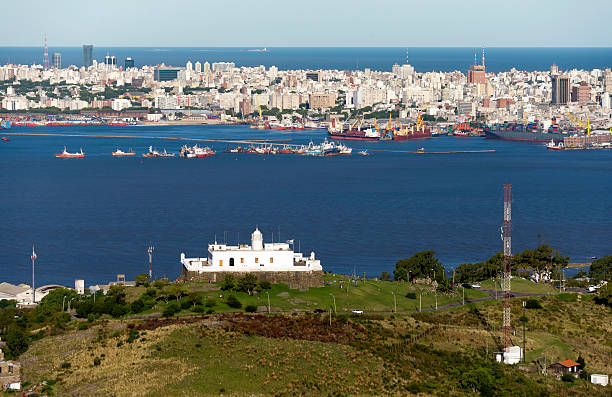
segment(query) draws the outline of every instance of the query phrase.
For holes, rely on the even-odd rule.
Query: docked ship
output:
[[[378,141],[381,137],[380,133],[377,129],[373,128],[362,130],[361,127],[363,119],[359,116],[350,126],[346,131],[342,125],[336,126],[335,120],[332,121],[332,125],[328,129],[328,134],[331,139],[363,140],[370,141]]]
[[[432,136],[432,132],[430,128],[422,121],[420,114],[416,121],[416,122],[406,125],[402,125],[398,128],[392,131],[392,139],[398,141],[429,138]]]
[[[0,119],[0,129],[10,129],[12,124],[11,123],[10,121],[6,120],[7,121]]]
[[[496,123],[491,126],[484,127],[485,137],[508,140],[530,141],[537,142],[562,142],[564,138],[576,132],[577,131],[569,129],[566,131],[561,128],[555,123],[550,124],[548,127],[543,123],[536,121],[535,122],[525,123],[508,122]]]
[[[113,152],[112,151],[112,156],[116,157],[135,156],[136,153],[131,149],[127,152],[123,152],[120,148],[117,148],[117,150]]]
[[[81,148],[79,152],[71,153],[67,151],[66,147],[64,147],[63,151],[60,153],[55,153],[55,157],[58,158],[83,158],[86,156],[85,155]]]
[[[148,152],[143,154],[142,156],[146,158],[161,157],[174,157],[175,153],[167,153],[165,148],[163,152],[160,152],[156,150],[154,150],[152,146],[149,146],[149,150]]]

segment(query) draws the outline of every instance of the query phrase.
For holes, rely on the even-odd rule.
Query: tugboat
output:
[[[85,156],[84,152],[83,152],[81,147],[80,152],[72,153],[68,152],[65,146],[62,152],[63,153],[55,153],[55,157],[58,158],[84,158]]]
[[[112,156],[118,157],[129,156],[135,156],[136,153],[130,148],[131,149],[127,152],[123,152],[119,147],[115,152],[112,152]]]
[[[361,150],[363,151],[359,151],[358,154],[364,156],[368,156],[371,154],[366,151],[368,150]]]
[[[553,140],[552,138],[550,142],[546,144],[547,149],[550,150],[565,150],[564,144],[563,141],[561,141],[557,143]]]
[[[425,148],[423,147],[421,147],[417,149],[417,153],[425,153]]]
[[[11,140],[7,137],[4,137],[4,136],[0,139],[3,141],[9,141]]]

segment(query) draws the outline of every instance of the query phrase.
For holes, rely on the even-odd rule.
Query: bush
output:
[[[408,292],[405,296],[406,298],[411,299],[416,299],[417,297],[416,293],[414,292]]]
[[[230,307],[233,308],[238,309],[242,307],[242,303],[233,295],[229,295],[226,299],[225,303]]]
[[[573,375],[569,374],[563,374],[561,378],[562,381],[565,382],[571,383],[575,381],[575,377]]]
[[[242,277],[237,280],[236,287],[237,291],[245,292],[251,295],[255,289],[258,285],[258,277],[251,273],[248,273]]]
[[[247,305],[245,308],[245,312],[253,313],[256,312],[257,308],[256,306],[252,305]]]
[[[127,343],[131,343],[139,338],[139,332],[133,329],[131,329],[128,335],[128,337],[126,341]]]
[[[84,323],[79,323],[78,328],[78,330],[87,330],[89,328],[88,324],[83,322]]]
[[[162,315],[165,317],[170,317],[181,311],[181,309],[178,303],[176,302],[172,302],[168,304],[168,305],[163,311]]]
[[[209,297],[205,302],[205,304],[204,305],[209,308],[216,306],[217,303],[215,299]]]
[[[527,299],[525,307],[528,309],[541,309],[542,307],[538,300],[534,299]]]
[[[131,303],[131,311],[134,313],[140,313],[143,311],[144,311],[145,306],[142,300],[140,299],[138,299]]]
[[[380,278],[381,281],[390,281],[391,279],[391,275],[387,272],[385,271],[381,273]]]
[[[220,288],[222,290],[232,290],[235,288],[236,284],[234,276],[230,274],[227,274],[224,279],[221,283]]]
[[[61,368],[63,369],[67,369],[71,367],[71,363],[69,362],[64,362],[61,364]]]
[[[101,358],[97,357],[95,357],[93,363],[94,366],[99,366],[101,363]]]
[[[191,306],[191,311],[197,313],[201,313],[205,312],[206,309],[205,306],[201,305],[197,305],[192,307]]]
[[[266,280],[260,280],[259,283],[259,289],[262,290],[267,290],[271,289],[272,286],[270,282]]]
[[[188,298],[190,297],[184,297],[180,299],[179,303],[181,307],[181,309],[185,310],[188,309],[193,306],[192,303],[192,301]]]
[[[96,318],[95,314],[91,313],[90,312],[87,316],[87,321],[90,323],[92,323]]]

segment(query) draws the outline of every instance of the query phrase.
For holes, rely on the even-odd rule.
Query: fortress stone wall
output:
[[[250,272],[261,279],[266,280],[273,284],[278,283],[282,283],[287,285],[292,289],[304,289],[324,286],[323,271],[279,271],[271,272],[259,271],[257,272]],[[203,273],[188,271],[183,267],[180,279],[185,281],[204,282],[219,282],[223,280],[227,274],[231,274],[237,279],[248,273],[244,272],[205,272]]]

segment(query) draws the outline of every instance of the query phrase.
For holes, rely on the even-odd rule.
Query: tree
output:
[[[58,288],[49,292],[41,301],[39,307],[42,308],[48,308],[54,311],[62,310],[62,307],[66,308],[70,300],[78,298],[78,295],[75,290],[66,288]]]
[[[235,288],[236,284],[234,276],[230,274],[227,274],[222,282],[220,286],[221,290],[232,290]]]
[[[479,368],[466,372],[463,376],[461,382],[462,386],[468,389],[470,389],[474,392],[478,391],[484,396],[488,396],[493,395],[493,379],[489,371],[485,368]]]
[[[137,275],[135,279],[136,285],[136,286],[140,286],[143,285],[147,286],[149,283],[150,278],[148,274],[144,273],[140,273],[142,274]]]
[[[442,265],[435,256],[435,252],[430,250],[419,252],[407,259],[403,259],[397,262],[393,275],[393,279],[408,281],[413,278],[420,278],[433,277],[437,280],[442,280],[444,277],[444,269]]]
[[[569,257],[560,255],[558,251],[553,249],[545,244],[541,244],[534,250],[526,250],[521,253],[515,255],[513,259],[517,266],[527,270],[532,270],[536,276],[538,283],[546,275],[550,272],[567,265],[569,261]]]
[[[597,281],[604,280],[611,281],[612,275],[612,254],[604,257],[594,260],[591,265],[589,271],[589,276]]]
[[[380,276],[380,280],[385,281],[389,281],[391,280],[391,276],[388,272],[384,271],[385,272],[382,272]]]
[[[27,350],[29,346],[28,339],[26,335],[23,330],[15,326],[10,327],[4,336],[4,340],[7,346],[7,350],[6,355],[8,359],[15,359]]]
[[[580,364],[578,369],[581,370],[583,370],[585,367],[585,359],[580,355],[579,355],[577,360],[575,361]]]
[[[177,303],[179,302],[171,302],[164,310],[162,314],[165,317],[170,317],[174,315],[179,312],[180,312],[181,309],[179,304]]]
[[[243,292],[247,292],[250,296],[258,284],[258,277],[251,273],[247,273],[247,274],[240,278],[238,280],[236,284],[236,290]]]
[[[119,304],[124,304],[127,295],[125,291],[125,287],[121,285],[114,285],[109,288],[109,289],[107,293],[107,298],[105,298],[111,302],[111,303],[116,305]]]

